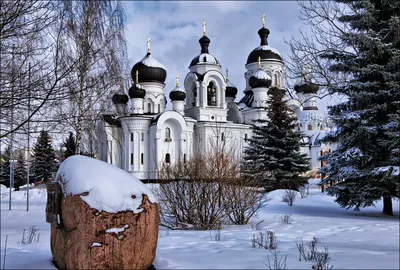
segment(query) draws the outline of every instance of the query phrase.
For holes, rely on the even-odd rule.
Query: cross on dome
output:
[[[206,33],[206,21],[204,21],[202,25],[203,27],[203,34],[205,37]]]
[[[262,26],[264,29],[265,25],[265,15],[266,14],[262,13]]]
[[[150,52],[150,43],[151,41],[150,37],[148,37],[147,42],[147,50],[149,54]]]
[[[135,81],[137,85],[139,82],[139,74],[138,70],[136,70],[135,75]]]
[[[226,82],[228,79],[228,72],[229,72],[228,68],[226,68]]]
[[[258,60],[258,68],[261,69],[261,58],[259,55]]]
[[[179,87],[179,74],[176,74],[176,86]]]

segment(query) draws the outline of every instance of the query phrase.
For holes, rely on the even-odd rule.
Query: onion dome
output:
[[[191,67],[198,64],[210,64],[219,65],[218,61],[215,57],[210,54],[208,48],[211,41],[210,40],[206,35],[206,31],[205,28],[206,22],[204,22],[203,25],[203,35],[199,40],[199,41],[201,48],[201,54],[195,57],[191,62],[189,67]]]
[[[130,98],[144,98],[146,94],[146,90],[142,88],[140,84],[136,83],[129,89],[128,93]]]
[[[258,70],[256,70],[250,78],[249,80],[249,84],[251,88],[257,88],[261,87],[268,88],[270,87],[272,82],[271,78],[266,72],[261,69],[261,57],[259,57],[258,60],[258,66],[259,66]]]
[[[302,73],[303,81],[299,82],[301,83],[296,84],[294,88],[297,93],[310,94],[317,94],[318,90],[319,90],[319,86],[311,81],[311,66],[309,66],[308,74],[305,74],[304,67],[303,65],[302,69]]]
[[[131,76],[133,80],[137,70],[139,73],[139,83],[148,82],[155,82],[159,83],[164,84],[166,79],[167,73],[165,67],[155,59],[153,57],[150,52],[150,37],[147,42],[148,44],[148,51],[145,57],[138,62],[134,65],[131,71]]]
[[[282,59],[278,51],[272,47],[268,46],[268,42],[267,40],[270,33],[269,29],[265,28],[265,24],[264,19],[265,17],[263,13],[263,21],[262,28],[258,31],[258,35],[259,35],[261,40],[260,45],[260,46],[254,49],[249,55],[247,59],[246,65],[248,64],[257,62],[257,61],[259,57],[263,60],[272,59],[276,59],[282,61]]]
[[[227,83],[225,94],[226,97],[236,97],[238,90],[236,86],[228,79],[228,69],[226,69],[226,85]]]
[[[176,87],[170,92],[169,96],[172,101],[184,101],[186,99],[186,95],[185,91],[181,88],[179,86],[179,76],[177,73],[176,78]]]
[[[325,122],[326,120],[326,119],[325,115],[318,110],[304,110],[300,112],[299,111],[298,120],[298,121],[302,123],[309,122]]]
[[[121,92],[119,92],[115,93],[112,97],[112,100],[114,104],[127,104],[129,99],[127,95],[126,94]]]

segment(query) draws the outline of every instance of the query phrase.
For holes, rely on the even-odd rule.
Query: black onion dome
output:
[[[228,80],[227,79],[227,84],[225,94],[226,97],[236,97],[238,90],[235,85],[234,85]]]
[[[266,72],[261,69],[259,69],[250,77],[249,82],[250,87],[254,88],[265,87],[263,88],[268,88],[270,87],[272,82],[271,78]]]
[[[130,98],[144,98],[146,94],[146,90],[141,87],[140,84],[135,84],[129,89],[128,93]]]
[[[169,96],[172,101],[184,101],[186,98],[186,93],[182,91],[178,90],[174,90],[170,92]]]
[[[167,73],[163,65],[156,60],[152,57],[151,53],[147,53],[145,57],[134,65],[131,71],[131,76],[134,82],[135,80],[136,82],[136,71],[138,71],[138,79],[139,83],[146,82],[156,82],[164,84],[166,79]]]
[[[129,99],[127,95],[124,93],[116,93],[112,96],[112,100],[114,104],[127,104]]]
[[[315,94],[318,92],[319,88],[319,86],[318,85],[311,82],[301,82],[303,83],[296,84],[294,88],[297,93],[311,94]]]
[[[197,64],[201,63],[214,64],[219,65],[219,63],[217,59],[209,53],[209,52],[208,48],[211,41],[210,40],[206,35],[203,35],[199,40],[199,41],[201,48],[201,54],[195,57],[191,62],[189,67],[191,67]]]
[[[277,50],[269,46],[268,47],[268,42],[267,40],[270,33],[269,29],[262,27],[258,32],[259,35],[261,40],[260,45],[260,46],[254,49],[249,55],[246,64],[254,63],[257,62],[260,56],[261,60],[272,59],[282,60],[281,56]]]

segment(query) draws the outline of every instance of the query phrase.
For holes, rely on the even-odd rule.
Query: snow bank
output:
[[[63,184],[61,185],[65,194],[79,195],[88,192],[88,195],[84,195],[80,196],[82,200],[86,202],[90,207],[99,211],[105,211],[111,213],[115,213],[130,210],[136,213],[141,212],[140,206],[142,202],[142,195],[146,194],[151,202],[155,203],[156,199],[148,187],[135,177],[125,171],[105,162],[83,156],[71,156],[62,163],[57,173],[56,180],[61,176]]]

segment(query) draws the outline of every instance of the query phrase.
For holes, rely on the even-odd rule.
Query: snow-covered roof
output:
[[[196,57],[197,58],[198,56],[198,64],[204,64],[202,63],[213,64],[219,64],[218,60],[212,55],[207,53],[203,53]]]
[[[279,51],[272,47],[267,45],[262,45],[258,47],[253,50],[254,51],[262,50],[266,51],[268,50],[276,54],[280,55]]]
[[[147,66],[152,67],[156,67],[165,69],[165,67],[159,62],[155,59],[153,58],[151,54],[147,54],[144,58],[139,61],[141,63],[142,63]]]
[[[146,194],[151,203],[155,203],[156,199],[148,187],[135,177],[123,170],[117,167],[102,161],[83,156],[71,156],[62,163],[55,178],[63,184],[61,184],[64,194],[79,195],[88,192],[88,195],[81,195],[80,198],[92,208],[100,211],[105,211],[111,213],[115,213],[129,210],[138,213],[142,211],[140,207],[142,203],[142,195]]]
[[[271,78],[266,72],[261,69],[259,69],[255,71],[252,76],[256,77],[257,79],[270,80],[271,80]]]
[[[298,120],[298,121],[304,123],[304,122],[315,121],[326,121],[326,117],[324,114],[317,110],[304,110],[300,112],[299,111]]]

